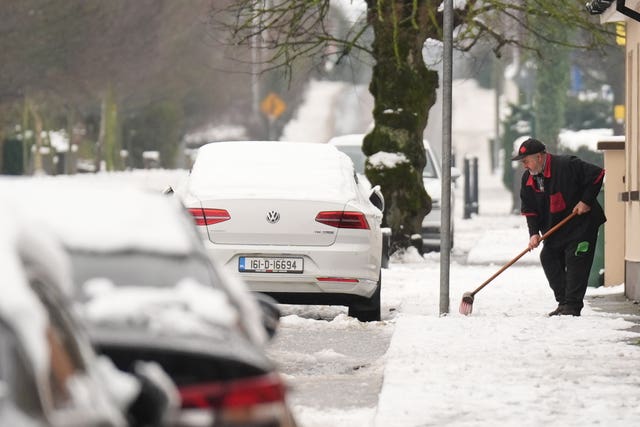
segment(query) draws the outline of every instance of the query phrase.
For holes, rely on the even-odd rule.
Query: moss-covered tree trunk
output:
[[[392,248],[406,247],[410,245],[412,235],[420,233],[422,220],[431,209],[431,199],[424,189],[422,173],[426,160],[423,144],[423,133],[427,122],[429,110],[436,101],[436,90],[438,86],[438,73],[426,68],[422,55],[423,45],[428,37],[439,38],[433,14],[440,2],[403,0],[368,0],[368,19],[374,30],[373,56],[375,60],[370,90],[374,98],[374,129],[365,137],[363,151],[368,157],[366,175],[372,183],[380,185],[385,198],[385,222],[392,230]],[[392,153],[397,161],[393,164],[379,162],[379,156],[373,156],[381,152]]]

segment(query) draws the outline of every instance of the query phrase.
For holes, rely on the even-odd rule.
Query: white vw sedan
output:
[[[359,182],[351,160],[335,148],[326,144],[264,141],[234,141],[208,144],[200,148],[188,181],[184,201],[194,217],[210,255],[228,269],[238,272],[252,290],[270,295],[280,303],[342,305],[349,306],[349,315],[364,321],[380,321],[381,261],[382,238],[381,229],[383,200],[378,188],[368,190]]]

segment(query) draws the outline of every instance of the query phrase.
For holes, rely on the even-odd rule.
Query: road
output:
[[[378,401],[378,395],[382,384],[384,363],[383,358],[388,348],[393,330],[393,324],[389,319],[379,322],[363,323],[346,316],[346,308],[341,307],[299,306],[282,305],[283,316],[278,333],[268,348],[268,353],[278,365],[291,387],[290,400],[293,405],[325,411],[358,408],[376,408]],[[387,318],[391,319],[393,312],[387,309]]]

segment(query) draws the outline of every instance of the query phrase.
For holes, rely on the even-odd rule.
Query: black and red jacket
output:
[[[539,188],[533,176],[527,171],[523,173],[520,194],[522,204],[521,209],[522,215],[526,216],[530,236],[540,233],[544,233],[570,214],[575,206],[581,201],[592,208],[588,213],[575,217],[546,240],[546,244],[553,245],[561,245],[581,238],[585,232],[596,229],[606,221],[605,213],[597,200],[603,181],[605,171],[600,167],[582,160],[575,156],[561,155],[552,155],[547,153],[545,167],[542,173],[544,178],[544,191]]]

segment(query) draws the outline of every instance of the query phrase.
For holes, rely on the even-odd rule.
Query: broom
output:
[[[528,247],[506,264],[499,270],[472,292],[466,292],[463,294],[459,309],[459,312],[465,316],[471,314],[474,300],[474,296],[494,279],[528,252],[531,250]],[[573,212],[541,236],[540,243],[556,231],[563,226],[570,220],[578,214]]]

